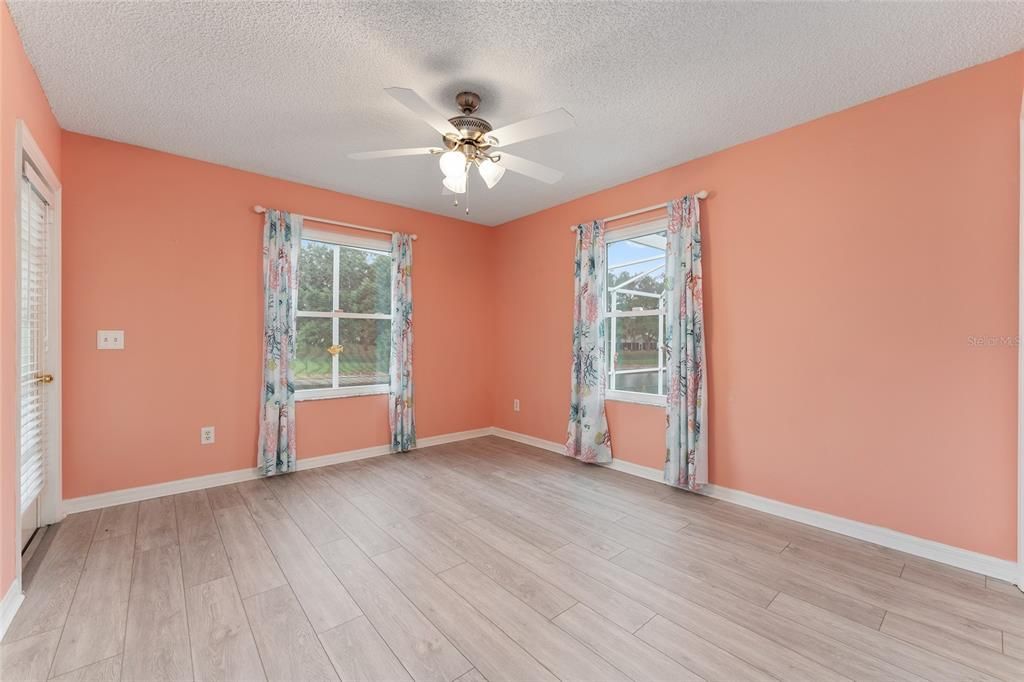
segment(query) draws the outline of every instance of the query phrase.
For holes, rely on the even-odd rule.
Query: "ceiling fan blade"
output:
[[[495,129],[486,136],[497,140],[495,146],[503,147],[527,140],[567,130],[575,126],[575,118],[564,109],[559,108],[540,115]]]
[[[436,130],[443,135],[451,134],[459,137],[459,132],[448,120],[445,116],[422,98],[413,90],[406,88],[392,87],[385,88],[385,92],[423,120]]]
[[[563,172],[548,167],[517,156],[512,155],[499,151],[500,159],[497,163],[509,170],[549,184],[553,184],[559,181],[564,176]]]
[[[388,158],[405,156],[424,155],[442,151],[438,148],[434,147],[423,147],[421,148],[405,148],[364,152],[350,153],[347,158],[358,160],[362,160]]]

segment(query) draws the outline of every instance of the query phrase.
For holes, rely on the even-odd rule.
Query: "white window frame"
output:
[[[357,236],[324,230],[302,228],[301,238],[352,248],[392,253],[391,241]],[[295,401],[319,400],[385,394],[389,393],[390,383],[296,390]],[[296,310],[296,318],[326,318],[392,320],[391,311],[385,314],[377,313],[348,313],[307,311],[303,312]],[[337,306],[337,278],[335,278],[334,305]],[[332,361],[335,366],[339,357],[334,356]],[[299,279],[303,275],[300,266]],[[333,343],[338,344],[338,339],[334,338]],[[392,289],[395,283],[391,281]]]
[[[606,291],[602,292],[602,311],[603,319],[608,321],[609,346],[610,350],[608,371],[609,387],[606,391],[606,400],[658,406],[666,406],[665,387],[661,385],[664,366],[664,344],[665,302],[663,297],[657,310],[640,312],[630,311],[615,311],[614,306],[609,301],[606,281]],[[658,361],[657,374],[661,393],[654,394],[610,388],[611,382],[616,375],[629,373],[629,370],[615,370],[615,342],[616,320],[625,317],[652,316],[658,315],[659,325]],[[669,218],[665,217],[622,228],[606,232],[605,259],[607,269],[607,250],[612,244],[667,230]],[[647,373],[652,370],[642,370]]]

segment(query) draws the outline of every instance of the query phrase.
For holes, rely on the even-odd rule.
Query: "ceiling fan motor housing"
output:
[[[479,106],[480,98],[478,94],[471,92],[460,92],[456,97],[456,103],[463,113],[448,120],[460,133],[462,139],[456,140],[446,137],[444,141],[447,148],[451,149],[468,143],[483,151],[491,146],[486,140],[486,135],[493,130],[492,125],[486,120],[473,115]]]

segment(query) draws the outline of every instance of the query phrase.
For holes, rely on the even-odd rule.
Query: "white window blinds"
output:
[[[21,505],[23,513],[38,496],[46,482],[46,458],[48,443],[47,385],[39,379],[46,372],[48,316],[50,249],[48,242],[52,217],[52,205],[43,197],[49,190],[30,166],[26,164],[21,186],[20,257],[20,413]]]

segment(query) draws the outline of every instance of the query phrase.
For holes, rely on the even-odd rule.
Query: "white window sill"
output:
[[[389,384],[377,384],[379,385],[355,386],[338,388],[310,389],[296,391],[295,398],[297,402],[364,396],[388,394],[389,390]]]
[[[658,406],[664,408],[666,405],[666,397],[663,395],[657,395],[645,393],[615,390],[608,390],[604,399],[613,401]]]

